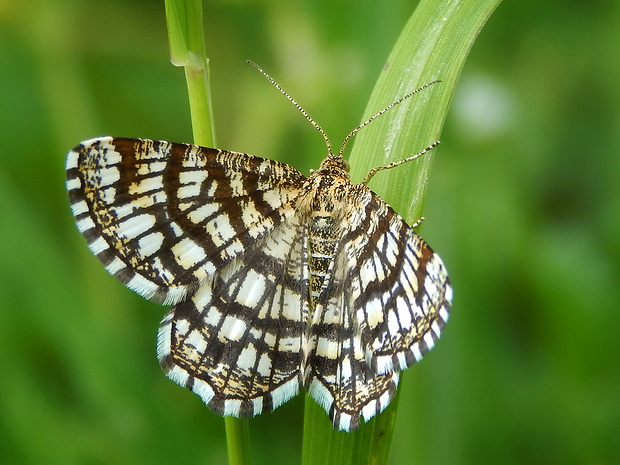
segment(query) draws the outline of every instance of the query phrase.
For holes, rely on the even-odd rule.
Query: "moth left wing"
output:
[[[293,212],[290,206],[305,178],[302,174],[285,164],[244,154],[162,141],[103,137],[83,142],[69,153],[67,160],[67,184],[71,206],[79,230],[85,237],[91,250],[102,262],[108,272],[117,277],[128,287],[147,298],[162,303],[173,304],[181,301],[198,288],[201,283],[220,268],[228,264],[281,223]]]

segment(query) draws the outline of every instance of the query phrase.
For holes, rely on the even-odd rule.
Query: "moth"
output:
[[[304,389],[327,411],[335,429],[351,431],[386,408],[395,393],[401,371],[420,360],[434,345],[448,319],[453,293],[443,261],[390,206],[366,186],[375,173],[414,160],[431,150],[438,142],[401,161],[373,169],[362,183],[353,185],[343,153],[347,140],[378,116],[430,84],[412,92],[364,122],[347,136],[338,155],[334,155],[326,134],[286,92],[258,68],[324,136],[329,154],[308,177],[286,164],[241,153],[163,141],[106,137],[87,140],[70,151],[66,163],[69,198],[78,229],[108,272],[146,299],[171,306],[158,330],[157,356],[168,378],[198,394],[216,414],[249,417],[275,409]]]

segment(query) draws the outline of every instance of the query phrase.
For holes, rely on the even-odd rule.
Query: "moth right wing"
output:
[[[306,177],[288,165],[244,154],[162,141],[103,137],[83,142],[69,153],[66,166],[69,198],[79,231],[85,236],[90,249],[102,262],[108,272],[117,277],[128,287],[146,298],[162,303],[173,304],[182,301],[210,276],[250,249],[262,238],[294,213],[291,205]]]
[[[163,319],[158,334],[158,358],[168,377],[180,385],[192,390],[214,411],[219,414],[245,418],[273,410],[297,394],[301,385],[300,370],[303,352],[302,335],[307,324],[309,287],[308,271],[304,229],[296,215],[277,226],[250,251],[239,256],[203,283],[191,297],[173,307]]]

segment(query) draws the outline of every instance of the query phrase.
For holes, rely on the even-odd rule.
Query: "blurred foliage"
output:
[[[620,318],[616,315],[620,305],[620,9],[617,2],[597,0],[591,2],[525,0],[501,4],[481,33],[466,66],[435,159],[425,213],[424,236],[448,264],[456,294],[452,319],[436,349],[404,375],[392,463],[458,464],[513,463],[611,464],[620,462]],[[142,300],[110,277],[89,252],[73,223],[64,189],[64,156],[78,141],[104,134],[188,141],[192,138],[183,72],[170,65],[163,2],[142,1],[4,0],[0,5],[0,212],[0,374],[0,464],[60,464],[225,463],[224,421],[209,412],[198,397],[165,379],[155,357],[156,328],[166,309]],[[368,96],[392,46],[415,5],[405,1],[309,2],[222,0],[205,3],[207,48],[211,61],[216,125],[220,147],[282,160],[307,173],[326,153],[321,136],[244,60],[253,59],[274,76],[328,132],[335,144],[360,121]],[[303,398],[250,421],[255,464],[299,463]]]

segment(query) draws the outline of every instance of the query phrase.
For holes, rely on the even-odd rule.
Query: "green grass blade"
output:
[[[165,4],[172,63],[185,69],[194,139],[195,144],[211,147],[217,146],[213,124],[209,79],[208,61],[204,41],[201,0],[166,0]],[[248,420],[225,417],[229,465],[246,465],[251,463],[251,455]]]
[[[441,81],[408,99],[379,118],[361,131],[356,137],[350,158],[352,180],[360,182],[373,167],[402,159],[421,150],[439,138],[462,69],[469,51],[482,27],[501,0],[422,0],[405,27],[387,61],[370,98],[363,120],[387,106],[409,92],[435,80]],[[402,165],[395,169],[379,172],[368,185],[386,200],[408,221],[413,222],[421,216],[431,159],[440,147],[415,162]]]
[[[438,139],[460,74],[469,51],[482,27],[501,0],[422,0],[402,32],[387,61],[369,101],[363,121],[409,92],[437,79],[442,81],[408,99],[374,121],[357,135],[350,157],[352,182],[360,182],[372,168],[403,159],[420,151]],[[370,464],[385,464],[388,460],[397,408],[396,398],[384,412],[351,434],[334,431],[319,407],[312,401],[307,400],[302,459],[303,465]],[[380,172],[370,181],[369,186],[389,203],[411,224],[421,217],[431,160],[436,149],[415,162],[405,164],[393,169]]]
[[[209,68],[204,41],[202,4],[201,0],[166,0],[165,4],[169,41],[171,53],[171,62],[176,66],[181,66],[185,69],[194,141],[197,144],[209,147],[216,147],[215,133],[213,125],[209,77]]]
[[[239,419],[232,417],[225,417],[225,422],[228,456],[229,465],[247,465],[251,464],[251,451],[250,446],[249,423],[248,419]]]

